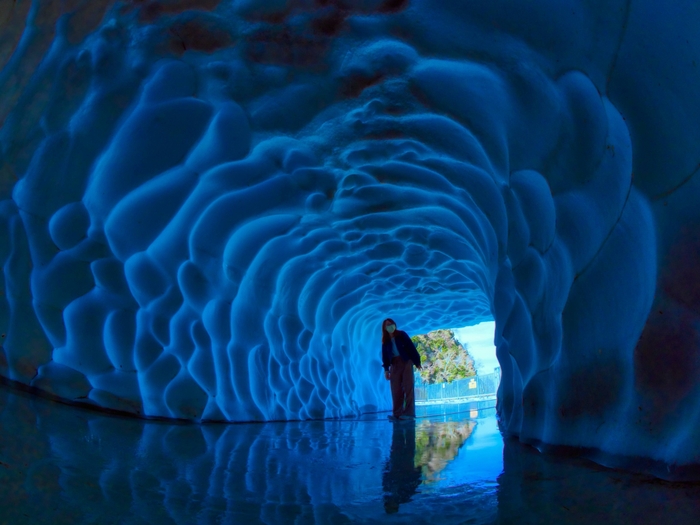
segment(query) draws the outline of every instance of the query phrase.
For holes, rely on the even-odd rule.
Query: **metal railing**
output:
[[[480,375],[453,381],[449,383],[429,384],[423,383],[418,375],[414,387],[414,392],[416,403],[421,404],[452,403],[472,399],[478,399],[495,398],[500,379],[500,371],[490,374]]]

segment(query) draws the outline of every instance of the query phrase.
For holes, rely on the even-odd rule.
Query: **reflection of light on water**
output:
[[[466,440],[470,437],[476,426],[476,421],[428,422],[417,424],[416,431],[416,451],[414,461],[416,466],[422,469],[424,483],[431,483],[439,480],[438,474],[458,455],[460,449]]]

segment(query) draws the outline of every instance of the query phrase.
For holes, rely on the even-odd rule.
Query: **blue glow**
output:
[[[566,523],[574,512],[578,521],[591,524],[603,513],[614,523],[660,523],[664,517],[676,523],[692,523],[697,511],[698,486],[659,482],[652,478],[603,468],[590,462],[543,455],[513,439],[502,441],[490,408],[481,411],[472,419],[469,412],[426,417],[419,407],[417,422],[393,424],[382,415],[347,420],[227,425],[178,424],[122,418],[81,410],[9,390],[0,384],[0,500],[12,503],[0,506],[0,519],[10,523],[92,523],[97,522],[203,523],[377,523],[391,521],[419,524],[435,523],[436,516],[445,525],[469,523],[486,524],[516,522]],[[395,454],[407,450],[393,446],[394,432],[404,432],[415,429],[416,454]],[[393,514],[391,504],[393,491],[405,497]],[[418,467],[419,477],[400,476]],[[659,501],[673,501],[673,505],[659,505]],[[396,472],[386,478],[393,464]]]
[[[378,356],[381,319],[391,315],[409,335],[495,319],[494,343],[502,374],[497,413],[504,431],[524,442],[580,448],[626,462],[652,461],[668,479],[685,479],[700,457],[700,316],[698,171],[700,135],[700,13],[692,0],[662,7],[650,0],[564,0],[458,2],[375,0],[326,2],[247,0],[45,2],[34,0],[0,6],[0,285],[0,375],[67,400],[142,416],[202,421],[263,421],[353,417],[389,407],[389,394]]]

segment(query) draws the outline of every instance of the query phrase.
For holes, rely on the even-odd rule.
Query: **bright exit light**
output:
[[[483,375],[493,373],[495,369],[499,367],[499,363],[496,357],[496,349],[493,343],[495,327],[495,321],[487,321],[471,326],[452,329],[457,340],[467,348],[470,355],[474,358],[476,370],[478,375]]]

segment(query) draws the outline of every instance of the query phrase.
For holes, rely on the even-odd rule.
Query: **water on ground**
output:
[[[252,424],[178,424],[133,419],[99,413],[57,403],[0,385],[0,524],[335,524],[347,523],[464,524],[700,524],[700,483],[667,483],[651,477],[603,468],[586,460],[548,456],[499,434],[493,402],[419,407],[416,421],[393,423],[382,413],[347,420]]]

